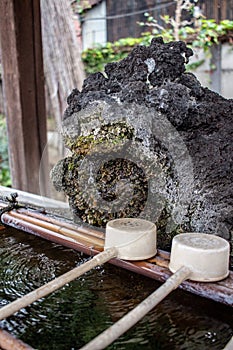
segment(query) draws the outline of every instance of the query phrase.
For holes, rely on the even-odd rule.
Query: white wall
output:
[[[222,46],[222,95],[228,98],[233,98],[233,46],[226,44]]]
[[[107,40],[106,19],[106,3],[107,2],[103,1],[102,2],[86,12],[85,16],[84,21],[82,24],[82,32],[83,46],[83,50],[87,49],[88,48],[92,48],[95,44],[99,43],[100,44],[105,44]]]
[[[221,91],[217,91],[223,96],[227,98],[233,98],[233,46],[228,44],[222,44],[221,61],[222,66],[221,75]],[[199,50],[195,50],[194,56],[190,58],[190,64],[203,58],[205,58],[205,62],[193,72],[198,79],[202,85],[212,89],[211,84],[210,61],[210,57],[206,58],[205,54]]]

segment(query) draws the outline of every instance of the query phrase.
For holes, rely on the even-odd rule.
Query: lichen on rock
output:
[[[74,90],[68,98],[68,106],[64,115],[62,133],[66,147],[70,149],[71,155],[58,163],[53,170],[51,175],[56,189],[67,193],[75,221],[84,222],[103,228],[108,220],[119,217],[140,217],[156,222],[159,230],[158,245],[164,248],[170,244],[172,236],[178,232],[191,231],[215,233],[231,241],[233,225],[232,195],[233,113],[233,101],[226,99],[202,86],[193,74],[185,72],[185,65],[193,52],[182,42],[172,42],[165,44],[160,37],[152,40],[150,47],[138,46],[122,61],[106,65],[104,74],[98,73],[90,75],[84,82],[82,91]]]

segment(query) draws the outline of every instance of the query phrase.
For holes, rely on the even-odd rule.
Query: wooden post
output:
[[[40,0],[26,0],[22,1],[14,0],[0,0],[0,38],[3,72],[3,82],[5,109],[7,120],[10,162],[12,181],[12,187],[34,193],[40,193],[39,179],[40,165],[43,151],[46,144],[46,121],[43,66],[40,13]],[[46,183],[45,174],[40,174],[43,183]],[[44,160],[48,158],[45,155]]]

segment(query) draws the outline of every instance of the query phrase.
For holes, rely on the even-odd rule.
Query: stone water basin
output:
[[[118,268],[109,264],[95,269],[62,288],[58,291],[22,310],[16,314],[1,322],[1,328],[5,329],[38,350],[72,350],[78,349],[116,321],[145,298],[160,285],[160,283]],[[181,291],[176,290],[145,317],[134,327],[111,345],[107,349],[188,349],[223,349],[233,333],[233,316],[231,308]],[[2,306],[27,293],[85,261],[87,257],[75,251],[13,229],[1,230],[0,253],[1,265],[1,297],[0,302]]]

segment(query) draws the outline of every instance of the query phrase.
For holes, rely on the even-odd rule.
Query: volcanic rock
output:
[[[67,99],[68,106],[64,114],[62,133],[66,147],[71,151],[71,155],[60,161],[52,171],[51,176],[56,189],[67,194],[75,221],[84,223],[103,228],[108,220],[120,217],[140,217],[156,222],[159,231],[158,242],[163,249],[169,245],[174,234],[185,231],[192,231],[216,234],[230,240],[233,227],[233,158],[233,102],[202,86],[194,75],[185,71],[185,66],[193,52],[182,42],[164,43],[161,38],[153,39],[150,46],[138,46],[124,59],[118,62],[106,64],[105,72],[90,75],[84,82],[81,93],[75,88]]]

